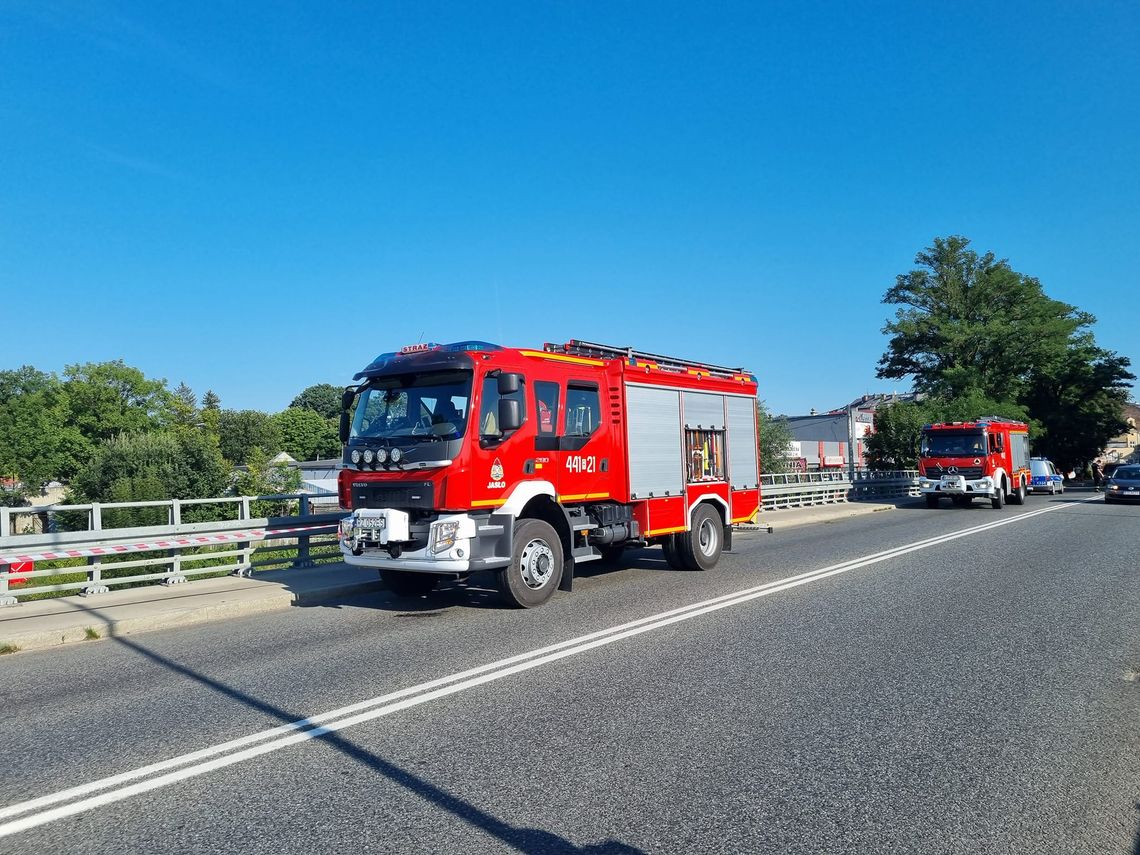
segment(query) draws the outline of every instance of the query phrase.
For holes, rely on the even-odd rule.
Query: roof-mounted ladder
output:
[[[691,369],[707,372],[711,374],[730,376],[750,373],[744,369],[716,365],[641,351],[628,347],[620,347],[571,339],[567,344],[544,343],[544,352],[605,359],[623,358],[630,360],[641,360],[655,363],[661,368],[684,371]]]

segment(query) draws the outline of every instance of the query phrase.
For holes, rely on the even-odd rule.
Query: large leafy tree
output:
[[[88,439],[94,441],[110,438],[124,432],[146,432],[157,428],[168,416],[172,397],[163,380],[147,379],[141,370],[126,365],[121,359],[109,362],[68,365],[65,370],[63,386],[69,401],[72,424]]]
[[[73,423],[68,397],[62,385],[54,375],[41,372],[30,366],[25,366],[17,370],[0,371],[0,476],[14,477],[23,482],[28,489],[37,488],[42,482],[71,476],[88,453],[90,443]]]
[[[212,437],[199,431],[174,430],[145,433],[125,433],[100,443],[72,480],[71,497],[80,501],[119,502],[220,497],[228,484],[229,471]],[[126,511],[109,511],[108,525],[128,525],[159,524],[166,521],[166,509],[135,509]]]
[[[878,364],[878,377],[896,379],[913,375],[916,390],[947,399],[978,391],[994,400],[1016,400],[1026,389],[1035,371],[1064,351],[1072,337],[1093,323],[1094,318],[1070,305],[1046,297],[1038,280],[1017,272],[990,251],[980,256],[970,249],[966,237],[935,238],[933,245],[916,255],[917,269],[898,276],[883,301],[900,307],[882,330],[891,336],[888,349]]]
[[[226,460],[235,465],[245,465],[253,448],[258,448],[271,458],[281,450],[281,434],[276,422],[268,413],[252,410],[221,410],[218,414],[218,433],[220,448]]]
[[[297,395],[289,405],[291,409],[295,408],[314,411],[326,419],[339,418],[343,388],[330,384],[325,383],[309,386]]]
[[[898,276],[883,301],[900,308],[882,330],[891,336],[887,351],[879,361],[878,377],[897,379],[912,376],[916,390],[929,394],[932,420],[1020,414],[1032,423],[1035,452],[1048,454],[1065,469],[1092,457],[1122,428],[1121,413],[1126,398],[1129,360],[1097,346],[1090,330],[1095,318],[1073,306],[1047,297],[1039,280],[1018,272],[991,252],[978,256],[964,237],[938,238],[915,258],[916,269]],[[899,458],[900,448],[887,449],[885,436],[877,450],[872,443],[872,455],[883,453],[882,461]]]
[[[323,417],[313,410],[291,407],[273,417],[281,436],[281,448],[297,460],[310,460],[337,456],[341,449],[337,425],[330,419]]]
[[[1035,432],[1034,451],[1049,457],[1064,470],[1076,469],[1102,452],[1108,439],[1122,432],[1125,426],[1123,411],[1130,390],[1126,381],[1134,378],[1128,370],[1129,360],[1096,347],[1090,336],[1084,336],[1071,344],[1061,356],[1035,375],[1025,395],[1025,401],[1040,422],[1040,430]]]

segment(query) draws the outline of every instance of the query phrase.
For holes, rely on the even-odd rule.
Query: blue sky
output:
[[[519,347],[582,338],[747,367],[760,377],[761,395],[777,413],[829,409],[865,392],[904,390],[907,384],[875,379],[875,364],[885,349],[883,293],[935,235],[963,234],[1041,280],[1047,293],[1097,315],[1097,342],[1140,363],[1140,49],[1140,6],[1134,3],[348,3],[9,2],[0,5],[0,369],[26,364],[57,372],[69,363],[121,358],[152,376],[218,392],[225,407],[279,410],[310,383],[344,383],[375,354],[413,341],[481,338]]]

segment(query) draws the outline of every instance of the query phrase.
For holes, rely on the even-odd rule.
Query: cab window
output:
[[[539,436],[553,436],[556,432],[560,391],[559,383],[546,381],[536,381],[534,385],[535,391],[535,405],[537,420],[537,432]]]
[[[519,402],[520,417],[522,422],[526,422],[525,392],[525,383],[520,383],[517,391],[501,396],[498,391],[498,381],[496,376],[486,376],[484,379],[481,400],[479,423],[479,431],[481,436],[495,437],[502,435],[498,422],[498,404],[501,399],[513,399]]]
[[[564,434],[568,437],[583,437],[592,435],[599,428],[601,412],[599,393],[597,386],[570,383],[567,387]]]

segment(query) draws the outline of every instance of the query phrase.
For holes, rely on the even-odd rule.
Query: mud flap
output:
[[[561,591],[571,592],[573,588],[574,570],[574,559],[568,556],[564,560],[564,566],[562,576],[558,588]]]

